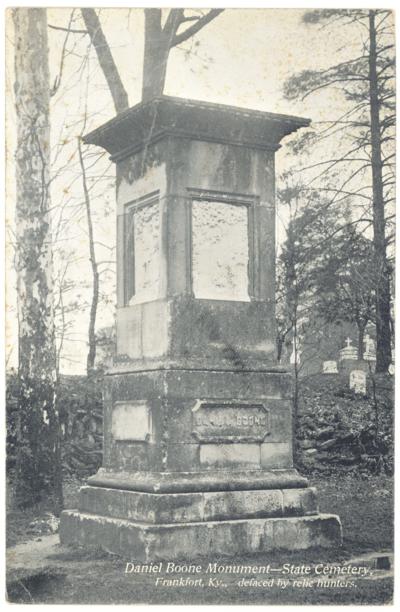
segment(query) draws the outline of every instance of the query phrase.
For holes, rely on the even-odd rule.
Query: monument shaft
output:
[[[308,120],[164,96],[126,111],[86,137],[86,142],[106,148],[117,165],[117,304],[117,354],[113,368],[106,375],[104,394],[104,465],[80,492],[80,510],[63,512],[60,537],[66,542],[97,543],[112,551],[143,560],[187,557],[338,544],[342,538],[338,517],[318,514],[315,492],[292,466],[292,376],[275,363],[275,246],[274,155],[282,137],[308,124]]]

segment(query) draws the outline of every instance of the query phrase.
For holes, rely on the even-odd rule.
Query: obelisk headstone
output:
[[[117,165],[118,232],[117,237],[117,359],[106,377],[104,395],[104,465],[80,491],[79,509],[64,512],[61,519],[61,541],[99,544],[109,550],[140,560],[238,554],[262,551],[336,545],[342,541],[339,517],[319,514],[315,492],[292,466],[292,376],[275,362],[275,253],[274,154],[284,136],[310,123],[303,119],[164,96],[128,110],[88,135],[85,142],[106,148]]]

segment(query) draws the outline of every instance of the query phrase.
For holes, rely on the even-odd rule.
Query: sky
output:
[[[342,101],[340,90],[303,100],[289,101],[283,97],[283,84],[290,75],[303,70],[329,67],[333,57],[339,62],[360,45],[360,31],[349,28],[322,29],[302,23],[303,9],[227,9],[183,47],[172,50],[169,58],[165,94],[267,111],[309,117],[316,124],[332,117],[332,109],[338,114]],[[63,340],[61,371],[69,374],[84,373],[87,347],[88,308],[81,308],[90,301],[90,267],[88,255],[86,218],[83,203],[81,174],[77,161],[76,144],[78,136],[100,125],[115,115],[110,95],[93,50],[87,55],[88,37],[76,34],[69,36],[66,46],[68,52],[64,61],[60,88],[51,101],[53,179],[51,187],[53,209],[53,231],[57,237],[54,260],[56,278],[63,275],[68,284],[64,299],[68,306],[66,335]],[[100,150],[92,147],[85,150],[94,220],[97,254],[102,266],[101,288],[102,296],[97,328],[113,324],[115,296],[114,260],[115,256],[114,203],[114,168]],[[144,13],[142,9],[103,9],[99,12],[101,22],[132,106],[140,101],[143,52]],[[7,288],[8,326],[7,346],[9,357],[8,366],[15,366],[17,362],[17,330],[15,276],[12,267],[12,237],[15,195],[12,158],[15,145],[15,119],[12,93],[13,75],[13,27],[9,14],[7,30],[6,82],[7,86],[7,219],[9,227],[8,274]],[[61,51],[65,40],[65,32],[49,27],[49,60],[52,83],[60,70]],[[48,24],[58,27],[67,27],[72,9],[48,8]],[[277,176],[293,163],[293,158],[288,158],[284,140],[282,149],[277,153]],[[283,240],[285,219],[278,216],[278,240]],[[82,28],[79,9],[75,10],[73,27]]]

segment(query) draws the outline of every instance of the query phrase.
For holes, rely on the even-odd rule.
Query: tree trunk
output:
[[[297,304],[294,310],[294,316],[292,330],[293,328],[294,348],[294,388],[293,403],[292,426],[292,443],[293,461],[296,468],[299,457],[299,452],[297,434],[298,425],[299,417],[298,419],[299,409],[299,380],[298,357],[298,341],[297,318],[298,320],[297,311]]]
[[[56,357],[54,331],[52,283],[52,262],[49,181],[50,144],[49,103],[50,95],[48,58],[46,9],[36,8],[17,8],[12,11],[15,27],[15,97],[17,122],[16,177],[16,254],[19,336],[19,432],[16,483],[16,502],[21,507],[29,506],[40,500],[46,490],[53,495],[57,510],[62,506],[62,494],[59,423],[56,401]]]
[[[94,243],[94,238],[92,217],[89,193],[87,186],[86,175],[80,139],[78,139],[78,148],[80,164],[81,168],[84,194],[88,228],[89,245],[90,261],[92,269],[93,285],[92,299],[89,322],[88,339],[89,349],[87,359],[87,374],[90,375],[94,370],[96,354],[96,345],[95,328],[99,295],[99,275]]]
[[[371,129],[371,153],[373,200],[373,238],[375,258],[376,290],[376,334],[377,338],[376,359],[376,372],[386,372],[392,360],[391,352],[390,301],[390,277],[386,253],[385,224],[384,196],[383,191],[381,140],[378,87],[375,11],[369,10],[369,32],[370,36],[369,59],[369,98]]]
[[[82,8],[81,12],[92,43],[96,51],[97,57],[108,85],[110,93],[113,99],[115,110],[119,113],[129,108],[128,97],[126,91],[123,85],[118,71],[109,47],[103,32],[101,26],[98,16],[93,8]]]
[[[360,323],[357,324],[358,328],[358,358],[359,360],[363,360],[364,352],[364,343],[365,325],[364,325]]]
[[[156,97],[160,97],[163,93],[165,82],[170,43],[162,29],[161,22],[161,9],[145,9],[145,42],[143,71],[142,102],[148,101]]]
[[[280,364],[282,356],[284,341],[284,340],[282,336],[278,334],[276,341],[277,351],[277,360],[278,364]]]

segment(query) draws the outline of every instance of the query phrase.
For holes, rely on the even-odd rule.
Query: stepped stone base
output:
[[[232,556],[277,550],[301,550],[316,546],[323,547],[339,546],[341,542],[341,527],[337,516],[324,514],[302,517],[248,519],[190,523],[181,523],[157,525],[146,525],[131,521],[72,511],[65,511],[62,516],[60,535],[62,544],[99,545],[108,551],[136,560],[144,562],[159,560],[169,560],[220,555]]]
[[[339,546],[342,540],[340,521],[337,516],[318,513],[315,490],[311,488],[199,492],[158,494],[101,487],[86,486],[80,490],[80,509],[64,511],[61,516],[60,535],[62,544],[99,545],[108,551],[143,562],[165,559],[169,560],[218,555],[230,556],[277,550],[301,550],[316,546],[324,547]]]

